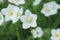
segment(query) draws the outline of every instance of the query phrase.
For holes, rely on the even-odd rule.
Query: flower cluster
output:
[[[29,9],[26,9],[25,12],[24,12],[24,8],[23,7],[20,7],[18,5],[22,5],[22,4],[25,4],[25,0],[8,0],[8,2],[13,3],[13,4],[9,4],[7,7],[2,9],[0,13],[0,27],[5,20],[7,22],[10,21],[11,19],[12,23],[15,23],[19,20],[22,22],[22,27],[23,29],[27,29],[31,27],[37,28],[36,29],[32,29],[31,32],[34,38],[41,38],[43,36],[44,33],[43,31],[42,28],[39,27],[37,27],[38,25],[37,24],[38,15],[37,14],[33,14],[32,11],[29,10]],[[60,5],[56,3],[55,1],[50,2],[46,3],[43,5],[43,8],[41,9],[41,11],[39,11],[47,17],[51,16],[51,15],[54,15],[57,14],[57,10],[60,9]],[[57,30],[54,29],[51,31],[51,38],[50,38],[51,40],[60,40],[60,29],[57,29]],[[36,0],[33,2],[33,6],[36,6],[39,5],[42,0]],[[13,4],[15,4],[13,5]],[[23,14],[24,13],[24,14]]]

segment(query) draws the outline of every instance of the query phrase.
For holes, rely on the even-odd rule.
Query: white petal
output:
[[[21,16],[23,12],[23,8],[20,8]]]
[[[25,22],[25,16],[23,14],[20,18],[21,22]]]
[[[9,2],[13,2],[13,0],[8,0]]]
[[[28,16],[32,15],[32,14],[28,8],[25,12],[25,15]]]
[[[51,15],[49,14],[43,14],[47,17],[49,17]]]
[[[37,15],[36,14],[32,14],[34,15],[30,15],[32,16],[34,21],[38,20],[37,19]]]
[[[30,25],[25,23],[23,23],[22,27],[24,28],[22,29],[26,29],[30,28]]]
[[[7,8],[9,9],[7,10],[11,10],[15,13],[17,13],[19,11],[19,7],[15,6],[11,4],[9,4]]]
[[[52,35],[57,31],[55,29],[52,29],[51,33]]]
[[[12,23],[16,23],[18,20],[19,19],[12,19]]]
[[[16,19],[20,19],[21,15],[22,17],[23,12],[23,8],[19,8],[21,9],[14,15],[16,15]]]
[[[37,38],[36,32],[37,31],[33,29],[32,31],[31,29],[31,32],[34,38]]]
[[[20,0],[20,4],[25,4],[25,0]]]
[[[39,38],[42,37],[43,33],[42,29],[39,27],[37,27],[36,30],[39,34],[37,34]]]
[[[42,30],[39,26],[38,28],[37,26],[36,31],[41,31]]]
[[[10,21],[10,18],[6,16],[5,17],[5,21],[8,21],[6,22]]]
[[[2,14],[5,15],[6,15],[7,11],[7,9],[5,8],[1,10]]]
[[[32,22],[31,27],[36,27],[37,25],[37,23],[36,22]]]
[[[57,10],[52,10],[49,14],[53,15],[56,14],[57,14]]]
[[[58,5],[58,9],[60,9],[60,5]]]
[[[33,6],[36,6],[40,4],[41,0],[36,0],[33,2]]]
[[[25,4],[25,0],[16,0],[18,1],[14,0],[8,0],[8,1],[17,5],[24,4]]]
[[[47,17],[49,17],[51,15],[47,12],[46,11],[44,7],[41,11],[41,13],[45,15]]]

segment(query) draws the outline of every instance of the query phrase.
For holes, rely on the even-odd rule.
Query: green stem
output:
[[[1,32],[2,33],[5,29],[7,24],[6,23],[5,21]]]
[[[33,33],[32,35],[32,40],[34,40]],[[30,33],[32,29],[33,28],[30,28]]]
[[[18,40],[21,40],[20,37],[17,25],[16,28],[17,36]]]
[[[7,28],[6,27],[6,31],[8,38],[8,40],[12,40],[11,39],[9,36],[9,32]]]

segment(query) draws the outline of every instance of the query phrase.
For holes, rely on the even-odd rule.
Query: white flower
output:
[[[17,5],[24,4],[25,4],[25,0],[8,0],[8,1]]]
[[[23,29],[27,29],[31,27],[36,27],[37,23],[36,25],[37,15],[36,14],[32,14],[30,11],[30,10],[27,9],[25,12],[25,15],[21,16],[20,18],[23,23],[22,27],[23,25]]]
[[[57,29],[53,29],[51,32],[52,37],[51,35],[51,40],[60,40],[60,29],[55,30]]]
[[[35,6],[39,5],[42,0],[36,0],[33,2],[33,6]]]
[[[4,21],[4,18],[1,12],[0,13],[0,24],[1,26]]]
[[[44,5],[42,11],[41,9],[41,13],[45,15],[47,17],[49,17],[51,15],[57,14],[57,10],[59,7],[59,6],[54,0],[53,2],[49,2],[45,4]]]
[[[41,28],[40,27],[36,27],[38,28],[31,30],[31,32],[34,38],[41,38],[43,36],[43,32]]]
[[[15,18],[14,23],[18,21],[22,15],[23,13],[23,8],[21,8],[17,11],[16,16],[16,20]]]
[[[23,13],[23,9],[21,8],[20,10],[19,7],[9,4],[7,8],[2,9],[2,12],[5,16],[5,21],[10,21],[11,19],[13,23],[17,22],[19,18],[22,14]]]

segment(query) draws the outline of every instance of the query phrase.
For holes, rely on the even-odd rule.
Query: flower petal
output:
[[[25,23],[23,23],[22,27],[24,28],[22,29],[26,29],[30,28],[30,25]]]

